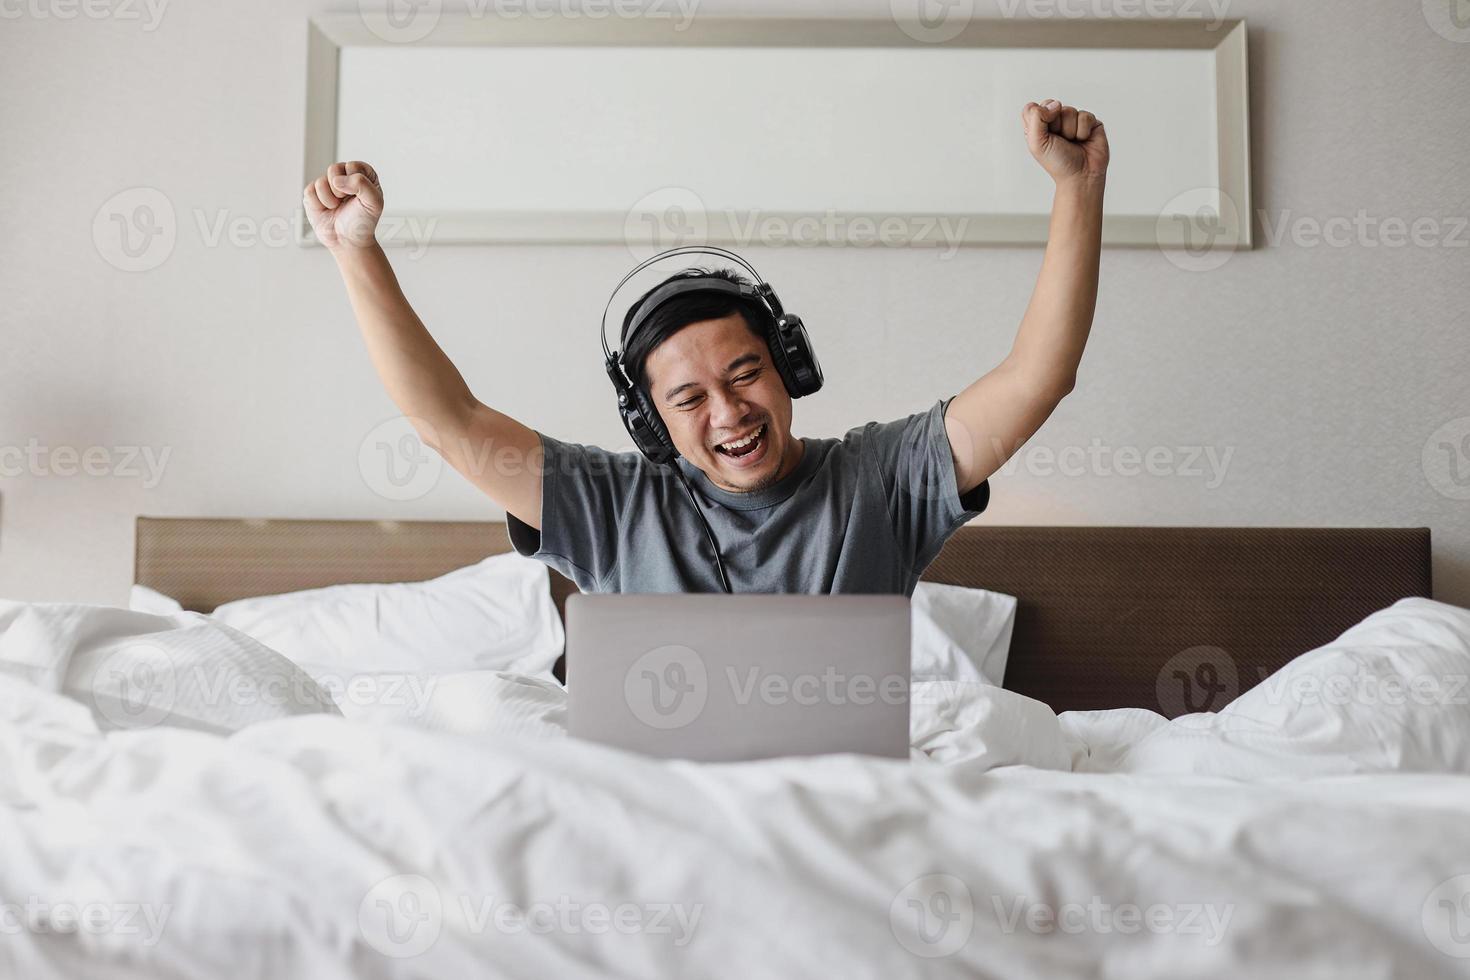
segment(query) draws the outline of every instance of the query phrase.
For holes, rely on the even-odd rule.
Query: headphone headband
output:
[[[713,292],[727,294],[739,299],[746,299],[759,303],[763,300],[761,294],[756,288],[716,277],[702,276],[693,276],[663,284],[643,301],[635,315],[620,334],[621,351],[626,351],[628,339],[635,335],[645,319],[667,300],[678,295],[691,292]]]
[[[683,254],[706,254],[715,255],[735,261],[749,272],[763,295],[767,293],[774,297],[773,293],[752,265],[742,257],[732,251],[715,246],[678,246],[658,253],[639,263],[621,279],[612,292],[604,310],[600,332],[600,342],[605,358],[612,359],[614,354],[607,344],[606,335],[606,325],[607,313],[620,290],[635,275],[652,264],[665,258]],[[778,318],[781,314],[778,303],[772,308]],[[647,303],[644,308],[652,309]]]

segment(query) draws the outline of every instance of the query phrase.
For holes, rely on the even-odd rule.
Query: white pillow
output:
[[[911,620],[912,676],[915,681],[942,681],[1002,686],[1017,605],[1016,597],[986,590],[921,581],[916,587],[911,600]]]
[[[1220,710],[1217,728],[1264,755],[1315,756],[1336,772],[1424,771],[1470,773],[1470,610],[1420,597],[1409,597],[1370,615],[1328,644],[1301,655]]]
[[[1072,747],[1054,712],[1044,703],[996,686],[981,683],[961,684],[916,680],[911,689],[910,739],[912,757],[945,764],[966,763],[983,771],[1002,766],[1025,765],[1036,768],[1070,771],[1073,757]]]
[[[255,722],[306,714],[341,714],[329,696],[303,671],[278,654],[230,628],[193,613],[164,616],[102,606],[62,603],[27,603],[0,601],[0,677],[10,675],[79,701],[89,709],[98,728],[139,730],[164,725],[221,733],[235,732]]]
[[[135,584],[131,587],[128,606],[129,610],[161,615],[170,615],[184,612],[182,605],[176,600],[146,586]]]
[[[510,551],[423,582],[342,585],[232,601],[215,608],[209,618],[243,632],[293,661],[324,684],[345,686],[368,675],[390,678],[423,674],[431,675],[472,670],[500,670],[546,678],[564,646],[563,628],[551,596],[546,565]],[[166,608],[172,600],[144,587],[134,586],[131,603],[146,608]]]
[[[508,552],[427,582],[384,585],[347,585],[236,601],[219,606],[212,615],[277,650],[325,682],[337,684],[372,673],[396,678],[404,674],[496,670],[546,678],[564,646],[564,633],[549,592],[549,580],[543,563]],[[911,600],[911,670],[914,680],[1002,686],[1017,605],[1017,598],[992,591],[920,581]],[[485,601],[524,593],[526,624],[510,636],[534,635],[535,649],[518,649],[513,639],[481,650],[486,636],[496,636],[514,616],[515,603]],[[147,587],[134,585],[130,599],[131,609],[163,613],[181,611],[178,602]],[[428,602],[449,616],[441,627],[428,617]]]
[[[1143,773],[1184,773],[1240,779],[1296,779],[1324,775],[1387,772],[1470,773],[1470,610],[1412,596],[1368,616],[1329,643],[1302,654],[1215,713],[1190,713],[1168,721],[1143,718],[1123,719],[1104,747],[1091,746],[1081,767],[1091,771]],[[1064,712],[1063,730],[1076,727]],[[1086,724],[1080,733],[1087,741]]]

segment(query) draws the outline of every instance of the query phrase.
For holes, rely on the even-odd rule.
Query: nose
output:
[[[739,428],[747,421],[750,414],[750,405],[738,391],[722,391],[716,390],[709,395],[710,419],[710,426],[720,433],[732,433]]]

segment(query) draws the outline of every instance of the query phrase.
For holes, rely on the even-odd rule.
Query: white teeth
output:
[[[740,440],[724,444],[720,444],[720,448],[727,450],[732,450],[742,448],[754,441],[764,432],[765,424],[762,425],[750,435]]]

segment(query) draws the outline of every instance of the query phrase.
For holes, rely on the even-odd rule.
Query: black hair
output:
[[[622,333],[624,349],[621,359],[631,381],[647,390],[644,368],[649,354],[677,331],[693,323],[723,318],[738,312],[742,315],[749,329],[762,340],[766,340],[773,319],[769,310],[757,300],[738,297],[726,293],[695,291],[678,295],[664,302],[641,323],[635,336],[630,339],[625,335],[635,313],[653,292],[667,283],[694,277],[718,278],[740,285],[754,285],[747,277],[731,268],[709,269],[690,267],[669,277],[646,292],[629,309],[624,319]]]

